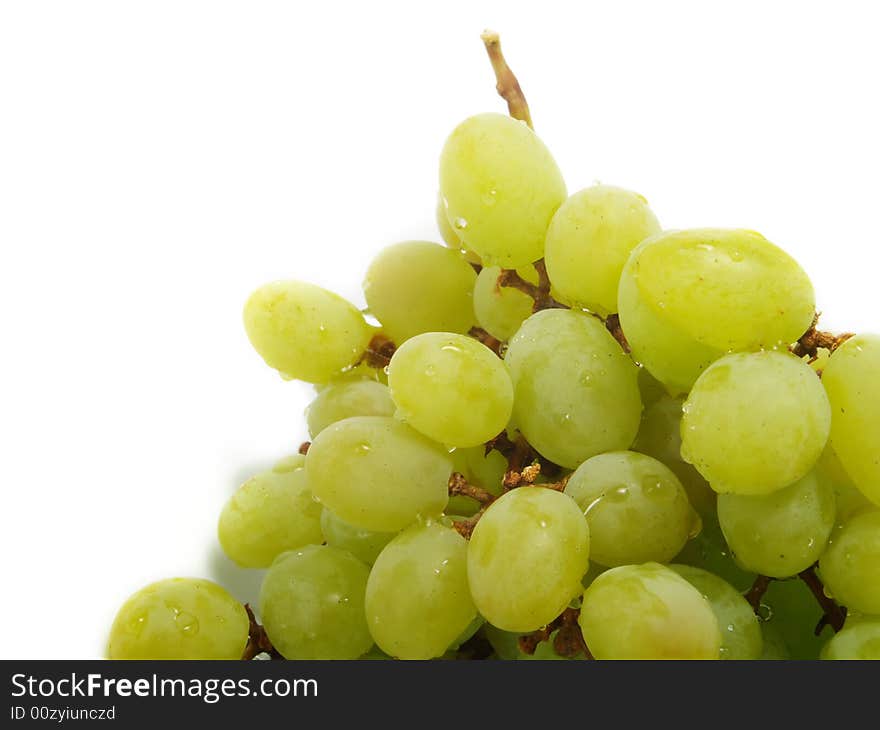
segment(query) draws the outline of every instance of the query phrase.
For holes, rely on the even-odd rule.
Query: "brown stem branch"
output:
[[[619,315],[615,313],[609,315],[604,319],[606,328],[612,335],[626,353],[630,353],[631,349],[629,344],[621,327]]]
[[[381,333],[377,333],[371,339],[357,364],[364,363],[373,368],[380,369],[388,366],[396,349],[396,344],[385,335]]]
[[[843,628],[847,613],[846,607],[840,605],[833,599],[827,596],[822,583],[815,571],[815,565],[799,573],[799,578],[808,586],[823,611],[823,615],[817,624],[814,633],[818,636],[826,625],[830,625],[835,632],[839,632]]]
[[[760,617],[760,611],[761,601],[769,586],[772,578],[762,575],[758,575],[753,584],[744,595],[746,600],[752,608],[755,614]]]
[[[249,604],[243,604],[249,620],[249,634],[247,643],[241,658],[243,660],[251,660],[261,653],[267,653],[273,659],[279,660],[285,658],[275,650],[264,628],[258,623],[252,610]]]
[[[533,655],[539,644],[550,639],[554,632],[556,632],[553,644],[554,651],[559,655],[570,659],[582,653],[588,659],[594,659],[585,643],[578,621],[580,609],[566,608],[560,615],[546,626],[529,634],[522,636],[518,639],[519,650],[528,655]]]
[[[845,342],[852,337],[854,333],[845,333],[837,335],[816,329],[821,313],[816,313],[809,329],[790,349],[792,353],[799,357],[810,356],[811,362],[817,358],[819,349],[826,349],[833,352]]]
[[[510,269],[502,269],[496,283],[497,287],[507,287],[516,289],[531,297],[534,301],[533,306],[533,313],[546,309],[555,308],[569,308],[553,298],[550,293],[551,285],[543,259],[533,263],[539,279],[538,284],[533,284],[520,276],[516,270]]]
[[[507,63],[501,49],[499,34],[486,29],[481,36],[492,66],[496,79],[496,89],[499,95],[507,102],[509,115],[514,118],[524,122],[533,129],[533,125],[528,104],[517,79]]]
[[[453,472],[449,478],[448,483],[448,490],[449,496],[464,496],[469,497],[484,505],[490,504],[497,498],[487,490],[483,488],[469,483],[461,473],[457,472]]]
[[[475,326],[470,329],[468,334],[483,344],[495,353],[498,357],[502,357],[507,344],[496,338],[483,329]]]
[[[305,456],[308,452],[312,442],[306,441],[300,445],[298,449],[298,453]]]

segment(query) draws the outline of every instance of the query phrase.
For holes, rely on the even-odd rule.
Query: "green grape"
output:
[[[306,414],[309,433],[312,440],[327,426],[350,417],[359,416],[394,416],[395,408],[387,386],[372,380],[356,379],[334,383],[323,389],[308,408]]]
[[[686,580],[699,591],[710,604],[717,620],[721,635],[720,660],[753,660],[761,657],[763,649],[763,639],[759,621],[752,608],[739,591],[721,578],[707,571],[685,565],[673,565],[668,566]]]
[[[759,660],[770,660],[774,661],[791,659],[790,653],[783,637],[775,625],[767,622],[759,622],[762,638],[763,648]]]
[[[880,614],[880,510],[857,514],[832,533],[828,547],[819,561],[819,570],[826,589],[839,603],[857,611],[870,614]]]
[[[310,545],[300,549],[280,555],[265,575],[260,596],[260,611],[263,625],[275,649],[288,659],[356,659],[366,653],[373,644],[364,613],[365,594],[369,571],[368,567],[344,550],[326,545]]]
[[[880,617],[875,619],[863,621],[850,626],[849,623],[826,644],[821,653],[821,660],[880,660]]]
[[[309,544],[322,542],[321,519],[322,506],[314,499],[309,487],[303,461],[286,460],[273,469],[259,473],[243,484],[229,499],[221,512],[218,524],[218,538],[223,550],[229,558],[242,567],[253,568],[266,568],[280,553]]]
[[[496,627],[509,631],[531,632],[545,625],[557,617],[581,589],[580,580],[588,568],[589,532],[586,520],[575,502],[569,496],[541,487],[520,487],[509,492],[491,504],[475,527],[467,550],[467,570],[471,594],[480,613]]]
[[[465,249],[462,242],[448,218],[442,197],[438,193],[438,202],[436,210],[436,218],[437,226],[443,240],[448,247],[454,250],[459,251],[467,262],[474,265],[480,266],[482,262],[479,256],[472,252]]]
[[[642,401],[646,409],[662,398],[669,398],[669,394],[665,386],[658,380],[644,367],[639,367],[638,382]]]
[[[557,210],[548,228],[545,245],[545,259],[549,277],[555,289],[564,301],[605,315],[617,311],[618,287],[623,268],[631,252],[643,240],[661,231],[660,225],[643,196],[614,186],[594,185],[570,196]]]
[[[280,459],[273,465],[272,470],[273,471],[280,474],[291,472],[304,466],[305,462],[305,454],[296,453],[284,457]]]
[[[734,561],[717,519],[717,515],[713,512],[702,519],[702,529],[695,537],[687,542],[683,549],[674,559],[675,564],[684,564],[703,569],[720,577],[740,591],[745,592],[753,583],[756,577],[754,573],[747,572]]]
[[[369,267],[363,283],[364,294],[370,311],[381,323],[385,332],[398,345],[413,336],[421,333],[443,331],[462,333],[467,332],[474,322],[473,305],[473,290],[477,274],[460,253],[435,243],[420,241],[411,241],[396,244],[385,248],[375,257]]]
[[[368,565],[372,565],[384,547],[397,534],[392,532],[376,532],[351,525],[340,518],[327,508],[323,508],[320,519],[320,525],[323,537],[327,544],[349,552],[360,561]]]
[[[718,518],[726,540],[738,562],[747,569],[770,577],[783,578],[795,575],[814,564],[824,550],[835,521],[835,499],[832,484],[815,470],[795,483],[767,495],[749,495],[723,494],[718,497]]]
[[[823,631],[819,636],[815,635],[815,628],[822,615],[822,611],[807,586],[798,578],[786,580],[772,580],[762,599],[761,614],[765,619],[763,625],[781,636],[791,659],[800,660],[813,660],[818,658],[821,647],[834,631],[828,626],[824,627]]]
[[[832,483],[835,492],[836,512],[836,520],[841,523],[858,513],[874,509],[875,505],[857,488],[843,468],[835,451],[829,442],[815,468]]]
[[[342,297],[314,285],[296,281],[277,281],[262,286],[251,295],[244,308],[244,322],[246,331],[252,345],[269,366],[277,370],[289,379],[297,379],[315,383],[325,382],[353,365],[363,353],[373,334],[373,330],[358,310]]]
[[[382,384],[387,386],[387,376],[383,368],[377,368],[363,361],[336,375],[332,380],[322,383],[317,383],[313,384],[316,393],[320,394],[323,390],[335,387],[344,383],[370,381]],[[283,379],[291,379],[282,375]],[[381,334],[381,329],[376,333]]]
[[[692,465],[683,461],[681,457],[681,437],[680,426],[683,414],[683,399],[663,395],[656,399],[651,405],[646,407],[632,450],[651,456],[666,465],[680,480],[690,502],[700,515],[710,514],[715,511],[716,495],[707,482]]]
[[[858,488],[875,504],[880,505],[880,385],[880,335],[859,335],[848,340],[832,354],[821,378],[832,406],[831,443],[847,473]]]
[[[458,649],[476,635],[477,633],[486,623],[484,618],[477,613],[472,620],[458,636],[449,646],[449,650],[454,651]]]
[[[442,512],[448,501],[448,480],[452,470],[452,462],[448,453],[413,429],[391,417],[364,416],[346,419],[324,429],[312,443],[306,458],[306,471],[312,492],[325,506],[351,525],[379,532],[397,532],[416,520],[419,515],[430,516]]]
[[[587,645],[596,659],[718,659],[720,655],[721,635],[716,617],[710,604],[697,589],[672,570],[656,562],[612,568],[596,578],[584,593],[579,622]]]
[[[440,160],[440,190],[448,217],[465,248],[476,252],[486,264],[516,269],[542,258],[546,232],[554,213],[566,198],[566,188],[561,174],[548,149],[526,124],[501,114],[489,113],[470,117],[455,128],[445,143]]]
[[[820,381],[806,364],[788,354],[768,351],[729,355],[715,362],[697,381],[687,399],[681,426],[683,459],[694,465],[717,492],[753,495],[767,494],[801,479],[816,464],[828,439],[831,418],[830,407]]]
[[[590,457],[608,451],[629,448],[638,430],[641,412],[641,403],[637,381],[638,369],[599,320],[585,313],[558,309],[548,309],[532,315],[523,325],[511,341],[505,357],[513,381],[515,394],[513,420],[532,446],[544,457],[562,466],[573,469]]]
[[[483,267],[478,276],[474,291],[474,311],[478,324],[492,336],[502,341],[506,341],[513,337],[521,325],[533,313],[534,299],[525,293],[514,288],[506,286],[498,287],[498,279],[502,271],[499,266]],[[521,278],[537,286],[538,276],[534,268],[530,266],[520,268],[517,272]]]
[[[455,531],[436,521],[411,526],[389,542],[374,564],[367,584],[365,608],[368,625],[375,642],[386,653],[401,659],[428,659],[441,656],[469,626],[477,614],[468,586],[466,569],[467,541]]]
[[[455,450],[452,455],[454,470],[464,476],[468,482],[485,489],[495,496],[500,496],[503,486],[502,482],[508,466],[506,458],[499,452],[493,449],[486,454],[485,447],[481,446]],[[480,509],[480,503],[470,497],[459,495],[450,497],[446,510],[447,514],[470,516]]]
[[[796,341],[810,326],[815,308],[813,288],[805,273],[791,257],[755,232],[743,230],[700,229],[660,233],[640,243],[629,258],[621,276],[618,303],[621,325],[635,357],[674,393],[688,391],[702,371],[725,353],[773,348]]]
[[[631,451],[621,451],[602,454],[588,459],[570,476],[564,492],[573,498],[584,512],[589,526],[591,559],[608,567],[645,562],[668,562],[681,550],[699,519],[690,504],[679,480],[666,466],[651,457]]]
[[[168,660],[172,659],[231,660],[240,659],[247,643],[249,632],[249,621],[245,608],[220,586],[208,580],[189,578],[174,578],[160,581],[146,586],[131,596],[119,610],[112,625],[107,652],[110,659]]]
[[[508,424],[513,406],[513,387],[505,365],[489,348],[472,338],[462,335],[438,332],[419,335],[405,342],[393,355],[388,370],[391,396],[398,410],[397,415],[421,433],[438,442],[457,447],[472,447],[485,442],[497,435]]]

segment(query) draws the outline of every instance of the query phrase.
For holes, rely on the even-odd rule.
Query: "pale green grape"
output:
[[[482,264],[480,257],[471,251],[466,250],[462,242],[448,218],[446,208],[443,203],[442,196],[438,195],[438,202],[436,210],[436,220],[439,232],[443,240],[448,247],[461,253],[463,257],[468,263],[479,266]]]
[[[674,562],[700,568],[720,577],[740,591],[745,592],[754,582],[756,575],[745,570],[734,561],[717,519],[717,515],[714,511],[702,518],[702,529],[694,538],[688,541],[682,551],[675,557]]]
[[[716,501],[716,494],[707,482],[692,465],[684,461],[681,456],[681,433],[680,426],[683,415],[683,399],[662,395],[644,410],[639,430],[631,450],[651,456],[665,464],[679,478],[693,507],[703,516],[714,512]]]
[[[859,335],[848,340],[833,353],[821,378],[832,406],[831,443],[847,473],[858,488],[875,504],[880,505],[880,335]]]
[[[392,532],[376,532],[351,525],[340,518],[327,508],[323,508],[320,519],[320,525],[323,536],[327,544],[347,551],[362,562],[368,565],[372,565],[384,547],[397,534]]]
[[[478,324],[491,335],[502,341],[507,341],[514,335],[524,321],[533,313],[534,299],[525,293],[511,287],[499,287],[497,282],[501,271],[501,267],[493,266],[483,268],[478,275],[474,291],[474,311]],[[532,266],[520,268],[517,272],[523,279],[533,284],[538,284],[538,274]]]
[[[643,197],[633,192],[608,185],[596,185],[571,195],[557,210],[548,228],[545,245],[545,259],[549,277],[555,289],[564,301],[605,315],[617,311],[618,287],[622,270],[631,252],[642,240],[660,232],[660,225]]]
[[[849,623],[826,644],[821,653],[821,658],[825,660],[880,660],[880,617],[875,619],[862,621],[850,626]]]
[[[366,416],[350,418],[327,427],[312,443],[306,458],[306,471],[313,494],[328,508],[351,525],[379,532],[397,532],[412,523],[419,515],[430,516],[442,512],[448,500],[448,480],[452,470],[452,462],[448,453],[413,429],[393,418]]]
[[[668,562],[681,550],[699,519],[688,501],[685,491],[676,476],[660,462],[646,455],[626,450],[602,454],[588,459],[570,476],[564,492],[573,498],[586,516],[590,533],[590,550],[592,560],[604,566],[615,566],[652,561]]]
[[[772,351],[729,355],[715,362],[696,382],[685,404],[682,425],[682,456],[696,467],[718,493],[767,494],[801,479],[815,465],[827,442],[831,418],[830,407],[820,381],[806,364],[791,355]]]
[[[306,414],[309,433],[313,439],[326,427],[345,418],[357,416],[394,416],[395,408],[387,386],[372,380],[345,380],[331,384],[322,390],[308,408]]]
[[[668,566],[681,576],[699,591],[710,604],[715,614],[721,634],[720,660],[753,660],[761,657],[763,650],[763,639],[758,619],[750,605],[739,591],[721,578],[707,571],[687,565],[673,565]]]
[[[639,367],[638,382],[641,396],[645,409],[662,399],[670,396],[665,386],[658,380],[644,367]]]
[[[721,639],[718,623],[711,605],[698,590],[671,569],[656,563],[614,567],[596,578],[584,593],[579,621],[587,645],[596,659],[719,659]]]
[[[549,460],[568,468],[575,468],[589,457],[608,451],[629,448],[638,430],[641,412],[641,402],[637,380],[638,369],[599,320],[585,313],[558,309],[548,309],[532,315],[523,325],[511,341],[505,356],[514,386],[514,421],[532,446]]]
[[[858,513],[874,509],[875,505],[858,489],[844,469],[836,453],[830,443],[826,447],[816,467],[832,484],[835,492],[836,510],[836,520],[841,523]]]
[[[284,473],[293,471],[304,466],[305,462],[305,454],[296,453],[284,457],[278,460],[272,467],[272,471],[279,473]]]
[[[218,524],[218,537],[223,550],[229,558],[242,567],[255,568],[267,568],[280,553],[309,544],[322,542],[321,519],[322,506],[314,499],[309,487],[303,461],[284,461],[273,469],[259,473],[243,484],[228,500],[221,513]]]
[[[403,344],[393,355],[388,370],[391,396],[398,410],[397,415],[426,436],[448,446],[471,447],[485,442],[497,435],[508,424],[513,406],[513,387],[504,362],[483,344],[467,336],[448,333],[426,333],[412,338]]]
[[[747,569],[770,577],[783,578],[793,576],[811,566],[823,552],[835,522],[835,500],[833,486],[815,469],[793,484],[766,495],[721,494],[718,498],[718,518],[726,540],[738,562]]]
[[[468,586],[466,567],[467,542],[460,534],[438,522],[429,522],[412,526],[390,541],[374,564],[367,584],[365,610],[369,629],[377,645],[388,654],[403,659],[428,659],[441,656],[472,622],[477,614]]]
[[[805,273],[791,257],[755,232],[743,230],[697,229],[661,233],[642,242],[632,253],[622,273],[617,306],[622,327],[635,357],[672,391],[685,393],[709,364],[729,351],[752,351],[786,345],[798,339],[811,325],[815,305],[813,288]]]
[[[315,383],[326,382],[354,364],[363,353],[374,331],[354,306],[338,295],[311,284],[295,281],[277,281],[262,286],[251,295],[244,308],[244,322],[246,331],[252,345],[269,366],[277,370],[287,377]]]
[[[781,636],[791,658],[797,660],[810,660],[817,659],[821,648],[833,631],[829,626],[825,626],[823,631],[819,636],[815,635],[815,628],[822,615],[822,610],[806,585],[798,578],[784,580],[772,580],[762,599],[760,613],[765,619],[763,626],[767,626]]]
[[[109,659],[167,660],[171,659],[226,660],[240,660],[247,643],[249,632],[249,620],[244,607],[220,586],[208,580],[189,578],[174,578],[160,581],[146,586],[131,596],[118,611],[111,629],[107,653]]]
[[[763,648],[761,655],[758,659],[763,660],[774,661],[791,659],[790,653],[782,635],[774,623],[767,622],[760,622],[760,628],[762,636]]]
[[[496,496],[500,496],[502,489],[502,482],[508,466],[506,458],[499,451],[491,450],[487,454],[483,445],[475,447],[455,450],[452,455],[455,472],[461,473],[470,483],[483,488]],[[475,513],[481,506],[477,501],[469,497],[460,495],[450,497],[446,510],[447,514],[469,516]]]
[[[880,614],[880,509],[855,515],[840,528],[833,532],[827,549],[820,559],[819,568],[826,589],[839,603],[857,611],[870,614]]]
[[[370,311],[381,323],[388,336],[398,345],[411,337],[420,333],[442,331],[465,333],[474,324],[473,293],[477,274],[460,253],[435,243],[411,240],[384,248],[370,264],[363,283],[364,294]]]
[[[288,659],[356,659],[369,650],[373,643],[368,629],[364,611],[365,592],[370,569],[346,551],[330,546],[310,545],[277,557],[265,576],[260,595],[260,612],[263,625],[275,649]]]
[[[480,613],[496,627],[509,631],[529,632],[538,629],[556,618],[581,589],[580,580],[588,568],[589,532],[585,518],[575,502],[569,496],[541,487],[520,487],[509,492],[491,504],[474,529],[467,551],[467,571],[471,594]]]
[[[445,143],[440,160],[440,189],[448,217],[465,248],[476,252],[486,264],[516,269],[542,258],[546,231],[553,215],[566,198],[566,188],[561,174],[548,149],[526,124],[501,114],[489,113],[470,117],[455,128]]]

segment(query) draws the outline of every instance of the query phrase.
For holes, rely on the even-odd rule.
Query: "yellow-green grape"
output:
[[[372,380],[349,380],[331,384],[322,390],[308,408],[306,414],[309,433],[312,440],[327,426],[350,417],[359,416],[394,416],[395,408],[387,386]]]
[[[832,483],[834,489],[836,505],[836,519],[838,523],[844,522],[856,514],[865,511],[870,511],[876,507],[856,486],[844,469],[836,453],[829,442],[815,467]]]
[[[370,312],[379,320],[388,336],[398,345],[413,336],[421,333],[443,331],[461,333],[467,332],[474,323],[473,293],[477,274],[459,252],[435,243],[411,240],[384,248],[370,264],[363,283],[363,289]]]
[[[477,614],[468,586],[466,568],[467,541],[455,531],[436,521],[411,526],[389,542],[374,564],[367,584],[365,609],[369,628],[375,642],[386,653],[401,659],[428,659],[441,656],[472,622]]]
[[[832,627],[826,625],[820,635],[815,635],[815,629],[823,613],[816,600],[806,585],[798,577],[786,580],[772,580],[761,601],[760,614],[763,619],[762,625],[776,631],[782,638],[791,658],[797,660],[813,660],[818,658],[821,647],[833,633]]]
[[[656,563],[614,567],[596,578],[584,593],[579,621],[586,644],[596,659],[620,660],[627,659],[719,659],[721,639],[718,623],[711,605],[698,590],[671,569]]]
[[[189,578],[176,578],[159,581],[144,587],[129,598],[117,613],[110,632],[108,651],[108,659],[164,660],[179,659],[214,660],[236,660],[241,658],[248,640],[249,621],[245,608],[220,586],[208,580]]]
[[[748,572],[736,563],[725,540],[715,512],[702,517],[702,529],[697,535],[687,542],[682,551],[675,557],[674,562],[700,568],[720,577],[742,592],[748,590],[756,578],[754,573]]]
[[[740,592],[723,579],[707,571],[687,565],[670,565],[669,567],[681,576],[699,591],[710,604],[715,614],[721,634],[720,660],[754,660],[761,657],[763,650],[763,639],[759,621],[751,606]]]
[[[448,501],[448,480],[452,470],[452,461],[448,453],[413,429],[391,417],[364,416],[345,419],[324,429],[312,443],[306,458],[306,471],[313,494],[328,508],[351,525],[379,532],[398,532],[421,516],[430,516],[442,512]]]
[[[602,454],[588,459],[570,476],[564,492],[573,498],[584,512],[589,526],[591,559],[597,563],[608,567],[645,562],[668,562],[681,550],[699,519],[688,501],[685,491],[676,476],[660,462],[646,455],[627,450]]]
[[[229,558],[242,567],[253,568],[266,568],[280,553],[309,544],[320,544],[323,539],[321,528],[321,506],[310,492],[303,461],[291,469],[288,461],[270,470],[261,472],[244,483],[229,499],[221,512],[218,524],[218,538],[223,550]]]
[[[632,251],[643,240],[661,231],[660,225],[644,197],[633,192],[612,186],[596,185],[573,194],[557,210],[548,228],[545,245],[545,260],[549,277],[555,289],[564,301],[605,315],[617,311],[618,287],[622,270]]]
[[[880,509],[856,515],[833,533],[828,547],[819,561],[819,570],[826,589],[839,603],[859,612],[870,614],[880,614]]]
[[[320,519],[320,525],[323,536],[327,544],[347,551],[362,562],[368,565],[372,565],[384,547],[397,534],[392,532],[376,532],[351,525],[340,518],[327,508],[323,508]]]
[[[821,660],[880,660],[880,618],[862,621],[851,626],[847,625],[826,644],[821,653]]]
[[[599,320],[585,313],[558,309],[548,309],[532,315],[523,325],[511,341],[505,357],[514,385],[514,421],[531,445],[546,458],[562,466],[573,469],[590,457],[607,451],[629,449],[638,430],[642,408],[637,380],[639,370]]]
[[[831,419],[830,406],[820,381],[806,364],[791,355],[772,351],[729,355],[715,362],[696,382],[684,406],[684,415],[681,426],[683,459],[694,465],[718,493],[767,494],[801,479],[815,465],[827,442]]]
[[[438,332],[419,335],[405,342],[393,355],[388,370],[391,396],[397,408],[397,416],[433,440],[454,447],[472,447],[485,442],[497,435],[508,424],[513,406],[513,387],[505,365],[489,348],[472,338],[462,335]]]
[[[546,231],[553,215],[567,196],[564,180],[549,150],[526,124],[501,114],[488,113],[470,117],[455,128],[447,140],[440,156],[440,189],[448,217],[465,248],[476,252],[486,264],[516,269],[542,258]]]
[[[289,379],[297,379],[315,383],[326,382],[353,365],[363,353],[373,335],[373,330],[358,309],[340,296],[311,284],[295,281],[277,281],[262,286],[251,295],[244,308],[244,322],[246,331],[252,345],[269,366],[277,370]]]
[[[466,250],[462,242],[448,218],[446,208],[443,202],[442,196],[438,195],[438,202],[436,210],[436,222],[441,236],[447,247],[460,252],[467,262],[471,264],[481,265],[481,261],[480,257],[471,251]]]
[[[305,462],[305,454],[296,453],[281,458],[272,466],[272,471],[279,473],[291,472],[304,466]]]
[[[452,454],[454,470],[464,476],[469,483],[487,490],[495,496],[500,496],[502,492],[502,482],[508,466],[506,458],[499,452],[493,449],[486,453],[485,446],[480,446],[463,449],[456,449]],[[447,514],[470,516],[480,509],[481,505],[473,498],[462,495],[451,496],[446,509]]]
[[[467,550],[467,571],[471,594],[480,613],[496,627],[509,631],[529,632],[544,626],[558,616],[581,589],[580,581],[589,564],[589,530],[582,512],[569,496],[544,487],[521,487],[509,492],[491,504],[475,527]]]
[[[663,395],[645,408],[639,430],[631,450],[651,456],[665,464],[679,478],[691,504],[702,517],[714,512],[716,503],[716,493],[694,467],[681,459],[681,433],[680,426],[683,414],[684,399]]]
[[[832,406],[831,443],[847,473],[858,488],[875,504],[880,505],[880,335],[859,335],[848,340],[832,354],[821,378]]]
[[[835,522],[835,499],[832,484],[815,470],[793,484],[766,495],[721,494],[718,498],[718,518],[726,540],[735,558],[744,568],[770,577],[783,578],[795,575],[811,566],[824,551]]]
[[[638,381],[641,397],[645,408],[647,408],[662,398],[669,397],[669,394],[665,386],[658,380],[644,367],[639,367]]]
[[[368,567],[344,550],[329,546],[311,545],[280,555],[267,572],[260,592],[260,612],[263,626],[276,650],[287,659],[358,659],[374,644],[368,629],[364,611],[365,592],[369,573]]]
[[[497,282],[501,271],[501,267],[493,266],[483,268],[478,275],[474,291],[474,309],[477,323],[492,336],[502,341],[507,341],[514,335],[525,320],[533,313],[534,299],[523,292],[511,287],[499,287]],[[537,286],[538,276],[533,266],[519,268],[517,273],[525,280]]]
[[[755,232],[743,230],[700,229],[662,233],[645,240],[633,251],[624,268],[620,281],[618,308],[622,327],[635,357],[673,392],[686,392],[704,369],[725,353],[773,348],[796,341],[810,326],[815,309],[814,292],[808,277],[790,256]]]
[[[783,637],[778,629],[774,624],[766,622],[760,622],[760,626],[762,637],[763,647],[761,655],[758,659],[766,661],[775,661],[791,659],[791,655]]]

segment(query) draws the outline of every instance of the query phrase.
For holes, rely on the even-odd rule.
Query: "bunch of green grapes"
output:
[[[511,117],[490,113],[468,117],[453,129],[440,153],[436,222],[442,242],[404,241],[379,250],[363,278],[363,302],[356,305],[320,287],[298,281],[277,281],[257,288],[244,305],[244,329],[257,354],[284,378],[311,382],[317,392],[305,415],[310,444],[247,480],[227,501],[218,518],[217,540],[226,556],[242,569],[265,570],[258,603],[250,610],[210,580],[179,578],[150,584],[125,601],[110,630],[110,658],[251,658],[259,650],[290,659],[701,659],[878,659],[880,646],[880,335],[839,336],[816,331],[814,286],[792,257],[758,233],[741,229],[664,230],[641,193],[598,184],[569,195],[560,168],[532,126],[523,98],[509,98]]]

